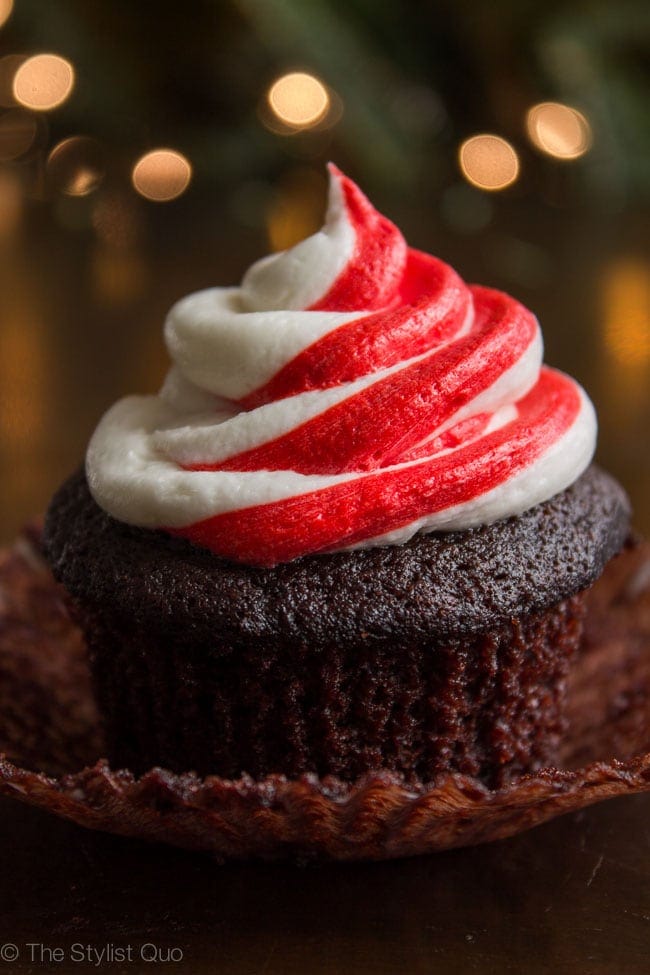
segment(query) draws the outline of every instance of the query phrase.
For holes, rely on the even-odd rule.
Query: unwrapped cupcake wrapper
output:
[[[566,710],[568,722],[555,765],[519,777],[493,790],[474,777],[457,773],[439,775],[426,782],[379,770],[349,783],[333,776],[302,775],[292,779],[279,775],[231,780],[153,768],[139,777],[131,769],[112,770],[104,758],[105,744],[93,701],[83,639],[67,613],[63,595],[40,558],[38,532],[33,530],[0,556],[0,750],[0,792],[90,827],[208,852],[217,857],[286,856],[373,859],[412,855],[505,837],[565,812],[611,796],[650,789],[650,545],[631,546],[611,564],[589,595],[585,636],[567,682]]]

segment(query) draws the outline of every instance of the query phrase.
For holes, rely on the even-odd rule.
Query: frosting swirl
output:
[[[89,485],[98,504],[120,521],[175,533],[234,561],[268,566],[304,555],[355,547],[402,543],[417,532],[466,529],[520,513],[569,486],[589,464],[595,446],[596,422],[592,403],[574,379],[542,365],[542,339],[536,318],[508,294],[465,284],[449,265],[409,247],[398,229],[375,210],[354,183],[330,165],[330,197],[324,228],[289,250],[260,260],[247,271],[239,288],[214,288],[191,295],[172,307],[164,330],[173,364],[159,396],[128,397],[107,411],[89,445],[86,464]]]

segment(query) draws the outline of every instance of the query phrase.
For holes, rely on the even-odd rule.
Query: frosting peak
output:
[[[350,547],[402,543],[418,531],[465,529],[520,513],[569,486],[590,462],[596,440],[595,414],[586,394],[567,376],[542,366],[542,342],[537,319],[512,297],[490,289],[466,285],[452,269],[434,257],[409,248],[397,227],[376,211],[354,183],[331,165],[329,202],[323,229],[289,250],[260,260],[247,271],[239,288],[214,288],[187,297],[172,307],[164,330],[174,365],[158,397],[129,397],[105,415],[88,447],[88,482],[98,503],[119,520],[180,535],[236,561],[268,566],[304,555]]]
[[[329,199],[323,229],[286,251],[265,257],[251,266],[242,279],[241,296],[245,310],[299,309],[329,311],[373,310],[385,307],[389,303],[402,276],[407,258],[407,244],[398,228],[375,210],[357,186],[340,172],[336,166],[329,164],[330,177]]]

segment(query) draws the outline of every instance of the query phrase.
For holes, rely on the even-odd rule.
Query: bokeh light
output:
[[[27,59],[18,67],[13,80],[13,94],[16,101],[25,107],[35,111],[49,111],[63,104],[72,92],[75,78],[73,66],[65,59],[55,54],[40,54]]]
[[[25,154],[33,145],[36,139],[38,131],[37,119],[31,114],[19,109],[13,109],[0,116],[0,160],[5,161],[19,158]]]
[[[103,155],[100,144],[96,140],[82,136],[74,136],[63,140],[54,147],[48,156],[46,168],[48,182],[57,190],[71,196],[85,196],[92,192],[101,182],[104,176]]]
[[[270,87],[267,97],[269,106],[276,117],[287,126],[296,130],[310,128],[318,124],[326,115],[330,106],[330,98],[327,88],[317,77],[304,72],[291,72],[277,79]]]
[[[526,118],[526,126],[529,137],[534,146],[546,154],[560,160],[572,160],[580,158],[588,151],[592,143],[592,132],[588,121],[583,114],[567,105],[551,102],[545,102],[533,106],[528,112]]]
[[[12,12],[14,4],[14,0],[0,0],[0,28],[4,25],[9,18]]]
[[[490,134],[479,134],[464,141],[459,150],[459,163],[461,171],[468,182],[482,190],[489,191],[496,191],[504,189],[514,183],[519,174],[519,159],[516,151],[511,144],[501,137]]]
[[[192,174],[191,164],[185,156],[173,149],[159,148],[146,153],[135,164],[132,171],[132,182],[138,193],[149,200],[157,202],[167,202],[179,197],[188,187]]]

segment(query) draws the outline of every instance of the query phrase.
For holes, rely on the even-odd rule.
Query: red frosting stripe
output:
[[[306,474],[333,474],[351,471],[365,471],[400,462],[403,452],[410,449],[494,383],[500,375],[517,362],[536,337],[537,325],[531,313],[507,295],[484,288],[474,288],[475,306],[474,322],[469,334],[415,362],[377,381],[286,434],[272,441],[214,464],[206,463],[187,465],[186,469],[243,471],[264,470],[291,470]]]
[[[325,489],[271,503],[222,514],[172,532],[236,561],[268,566],[308,554],[346,546],[384,534],[427,515],[465,502],[489,491],[523,470],[560,438],[576,419],[581,405],[578,389],[571,379],[553,370],[542,368],[538,384],[518,403],[518,417],[508,425],[451,452],[402,467],[374,472]]]
[[[393,223],[375,210],[360,189],[334,165],[330,163],[328,167],[331,178],[338,180],[343,191],[348,221],[352,225],[355,236],[355,248],[344,269],[324,296],[309,308],[314,311],[346,311],[363,310],[367,311],[384,308],[389,304],[402,278],[407,257],[407,246],[401,233]]]
[[[333,330],[307,348],[283,367],[268,383],[238,402],[241,407],[248,410],[268,402],[315,389],[323,389],[349,382],[423,353],[453,338],[463,325],[471,305],[471,292],[453,269],[436,258],[409,248],[404,275],[390,296],[389,309],[354,320]]]

